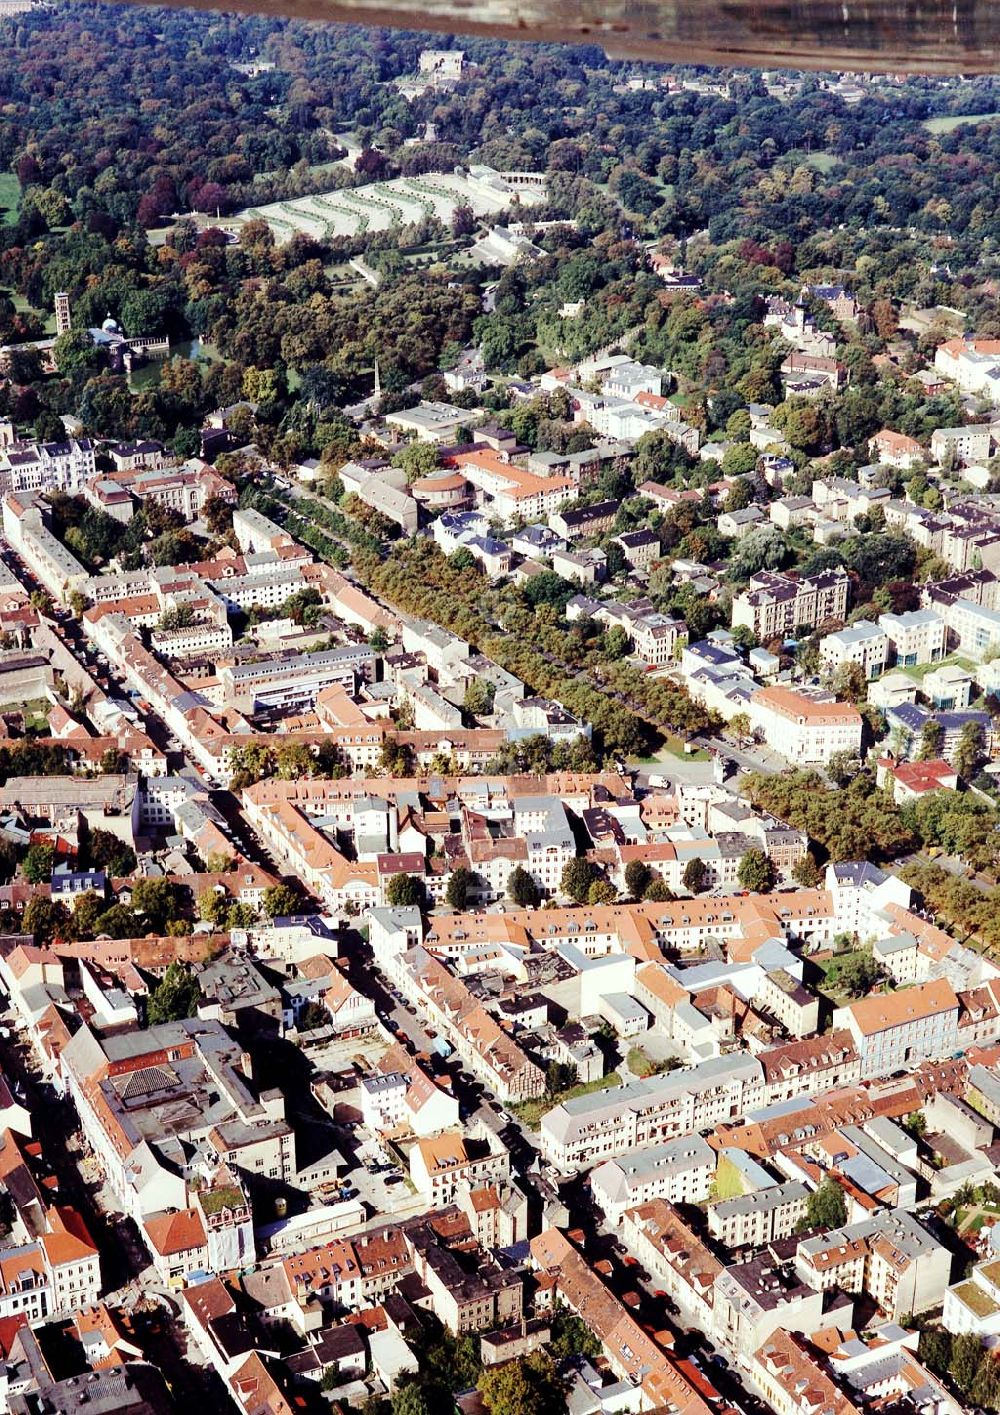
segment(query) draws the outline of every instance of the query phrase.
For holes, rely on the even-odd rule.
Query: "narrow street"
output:
[[[738,1373],[733,1367],[734,1353],[712,1342],[691,1316],[683,1312],[671,1298],[658,1289],[656,1281],[630,1255],[593,1200],[586,1177],[578,1177],[562,1187],[560,1193],[570,1212],[569,1232],[580,1235],[577,1241],[591,1266],[598,1262],[610,1265],[610,1272],[602,1273],[603,1281],[650,1336],[666,1332],[672,1340],[672,1354],[678,1359],[691,1359],[720,1394],[727,1409],[742,1415],[769,1415],[770,1408],[759,1394],[748,1388],[750,1378],[742,1366]]]

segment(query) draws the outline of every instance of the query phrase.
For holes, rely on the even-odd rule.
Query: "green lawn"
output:
[[[910,677],[919,684],[930,673],[944,665],[955,666],[970,672],[974,666],[971,661],[958,655],[951,655],[943,659],[932,663],[905,667],[897,667],[899,671]]]
[[[48,720],[52,705],[47,698],[39,698],[10,706],[9,711],[20,711],[23,715],[26,730],[43,736],[48,730]]]
[[[808,154],[804,159],[804,164],[824,174],[830,171],[839,164],[841,159],[832,154],[819,152]]]
[[[685,745],[681,739],[674,737],[668,737],[657,758],[662,761],[664,754],[685,760],[702,761],[710,760],[710,755],[707,750],[699,748],[692,752],[685,751]]]
[[[13,172],[0,172],[0,205],[4,210],[3,220],[5,224],[14,224],[17,219],[20,207],[21,194],[19,181]]]
[[[54,309],[37,309],[24,295],[12,290],[7,290],[17,313],[30,313],[35,315],[43,322],[44,332],[47,336],[55,333],[55,318]]]
[[[552,1098],[545,1097],[520,1103],[510,1107],[524,1125],[532,1129],[538,1128],[541,1118],[555,1105],[585,1095],[605,1090],[618,1088],[622,1083],[621,1076],[616,1072],[611,1072],[606,1075],[589,1082],[580,1083]]]
[[[677,1068],[681,1063],[655,1061],[650,1058],[643,1048],[639,1046],[632,1046],[627,1053],[626,1060],[629,1069],[633,1074],[641,1079],[659,1074]]]
[[[924,120],[923,125],[929,132],[936,135],[949,133],[961,126],[967,124],[976,124],[993,120],[1000,117],[1000,112],[989,112],[980,114],[962,115],[945,115]]]
[[[683,740],[674,736],[668,736],[657,753],[649,757],[632,759],[639,767],[654,768],[661,766],[671,758],[694,761],[705,761],[710,759],[710,753],[704,749],[699,748],[692,752],[685,752]]]

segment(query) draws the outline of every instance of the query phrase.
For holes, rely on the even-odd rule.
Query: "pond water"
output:
[[[215,346],[198,338],[171,344],[170,357],[183,358],[210,362],[219,360],[221,356]],[[162,358],[152,358],[135,368],[131,380],[131,388],[133,392],[140,392],[157,385],[160,381]]]

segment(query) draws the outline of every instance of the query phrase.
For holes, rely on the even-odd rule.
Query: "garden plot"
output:
[[[246,209],[238,214],[236,220],[264,219],[271,227],[278,243],[289,240],[297,231],[318,239],[351,236],[414,224],[432,216],[448,224],[456,207],[468,204],[478,217],[493,215],[511,204],[516,195],[492,190],[461,175],[434,173],[412,178],[399,178],[350,190],[340,190]],[[517,194],[521,204],[526,207],[544,200],[544,192],[529,190]]]

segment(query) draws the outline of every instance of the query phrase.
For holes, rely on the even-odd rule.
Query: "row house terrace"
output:
[[[550,1161],[565,1170],[587,1166],[637,1147],[660,1143],[682,1135],[728,1125],[771,1105],[790,1106],[794,1097],[822,1094],[832,1088],[848,1086],[858,1073],[859,1059],[847,1033],[795,1041],[751,1055],[740,1053],[716,1057],[670,1074],[628,1084],[608,1096],[583,1096],[554,1107],[541,1121],[540,1147]]]
[[[672,1357],[637,1323],[581,1255],[558,1229],[549,1228],[531,1240],[531,1259],[554,1304],[560,1302],[570,1308],[599,1340],[604,1355],[615,1375],[641,1391],[640,1408],[669,1410],[684,1415],[708,1415],[709,1408]]]
[[[526,1100],[543,1095],[546,1080],[542,1071],[523,1051],[517,1043],[483,1008],[460,980],[452,975],[447,967],[421,947],[416,947],[399,957],[396,978],[412,1002],[450,1041],[466,1065],[487,1084],[498,1098],[506,1102]]]
[[[685,1222],[674,1205],[661,1199],[655,1199],[625,1212],[621,1224],[622,1240],[651,1276],[658,1287],[662,1287],[682,1312],[685,1320],[694,1323],[703,1331],[711,1330],[715,1283],[724,1266]]]
[[[629,1083],[609,1095],[578,1096],[551,1109],[542,1120],[539,1144],[546,1159],[566,1171],[587,1166],[638,1147],[657,1144],[682,1135],[709,1128],[742,1115],[747,1108],[763,1103],[763,1072],[759,1060],[746,1054],[713,1058],[688,1069]]]
[[[507,909],[497,914],[456,914],[433,919],[425,943],[430,951],[453,958],[489,942],[532,942],[549,951],[571,944],[590,958],[626,951],[641,960],[662,961],[664,950],[691,954],[712,940],[727,944],[731,957],[743,942],[755,948],[773,938],[791,938],[822,942],[831,941],[836,924],[831,893],[825,890],[802,890],[766,898],[755,896],[728,896],[657,903],[588,906],[537,910]]]

